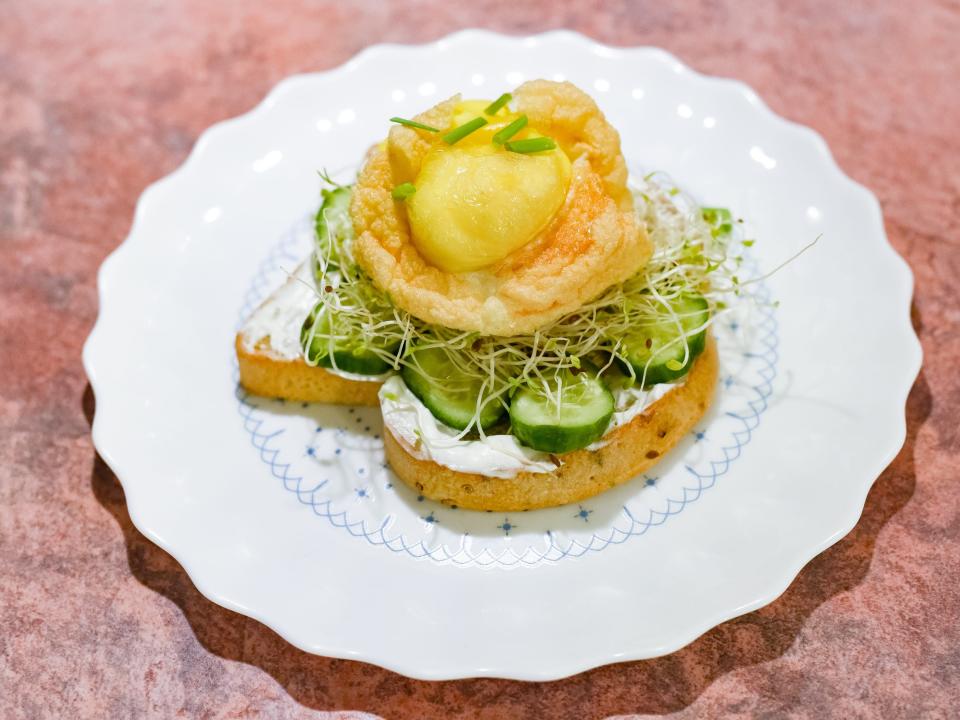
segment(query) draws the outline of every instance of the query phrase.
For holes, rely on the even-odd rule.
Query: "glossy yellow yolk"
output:
[[[531,154],[514,153],[490,142],[493,133],[514,118],[499,112],[495,122],[451,146],[440,143],[425,156],[415,183],[416,191],[406,202],[414,243],[419,251],[430,263],[447,272],[464,272],[482,268],[497,262],[534,239],[547,225],[563,204],[570,181],[571,171],[569,159],[561,149]],[[466,101],[455,114],[455,125],[478,116],[488,103],[481,101]],[[527,131],[517,137],[536,135]]]

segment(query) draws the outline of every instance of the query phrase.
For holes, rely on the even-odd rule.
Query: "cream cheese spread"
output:
[[[286,282],[261,305],[256,310],[243,325],[241,332],[246,349],[250,351],[266,341],[268,350],[275,356],[283,359],[292,360],[302,357],[300,342],[300,330],[304,320],[317,301],[317,296],[312,275],[311,260],[307,260],[298,267]]]
[[[522,446],[514,435],[488,435],[481,439],[457,439],[457,431],[436,420],[429,410],[407,387],[399,375],[393,375],[386,380],[379,393],[384,424],[415,458],[429,460],[459,472],[480,474],[491,477],[512,478],[521,472],[544,473],[556,470],[558,457]],[[648,391],[633,389],[615,391],[615,412],[606,433],[628,423],[676,385],[660,384]],[[595,451],[607,444],[602,438],[587,448]]]

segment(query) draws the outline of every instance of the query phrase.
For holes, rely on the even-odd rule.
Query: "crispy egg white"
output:
[[[514,94],[515,113],[504,109],[487,126],[451,146],[443,142],[441,134],[398,126],[391,129],[386,143],[371,150],[356,183],[350,211],[356,235],[355,253],[363,268],[399,307],[426,321],[453,328],[505,336],[530,332],[583,305],[608,287],[631,276],[648,261],[652,249],[635,217],[618,135],[589,96],[571,84],[539,80],[525,83]],[[490,143],[493,133],[521,114],[526,114],[530,123],[517,138],[545,135],[557,140],[559,149],[528,156],[516,155]],[[417,121],[445,131],[481,113],[483,104],[454,97],[417,116]],[[413,182],[418,192],[405,202],[392,199],[391,189],[404,182]]]

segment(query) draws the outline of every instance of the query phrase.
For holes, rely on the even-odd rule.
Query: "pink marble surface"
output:
[[[632,2],[252,2],[160,2],[8,0],[0,4],[0,580],[0,716],[6,718],[245,717],[358,717],[365,713],[388,718],[507,717],[598,718],[620,716],[956,718],[960,686],[960,484],[960,386],[956,359],[960,354],[960,6],[955,2]],[[737,77],[753,85],[776,111],[823,133],[844,170],[880,195],[891,240],[917,273],[914,319],[926,353],[925,367],[908,400],[908,443],[869,495],[862,520],[848,537],[809,564],[783,596],[770,606],[717,628],[678,653],[661,659],[603,668],[544,685],[492,680],[420,683],[365,664],[314,657],[295,650],[262,625],[213,605],[198,593],[177,563],[132,528],[119,483],[92,450],[88,425],[95,407],[78,356],[97,311],[95,270],[128,231],[134,204],[145,185],[176,168],[204,127],[252,107],[275,82],[292,73],[333,67],[373,41],[426,41],[467,25],[519,33],[569,26],[614,45],[661,45],[706,73]]]

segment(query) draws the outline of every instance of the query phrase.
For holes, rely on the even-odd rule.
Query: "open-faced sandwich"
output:
[[[701,208],[675,188],[647,177],[630,186],[618,135],[591,98],[572,84],[537,80],[491,102],[451,98],[411,119],[393,118],[387,139],[370,150],[354,184],[327,187],[317,216],[315,253],[249,319],[236,338],[241,384],[249,393],[320,403],[379,405],[383,411],[385,456],[396,475],[422,495],[461,508],[508,511],[547,507],[581,500],[633,478],[653,464],[690,431],[711,404],[718,374],[717,354],[709,329],[725,294],[735,289],[732,219],[724,208]]]

